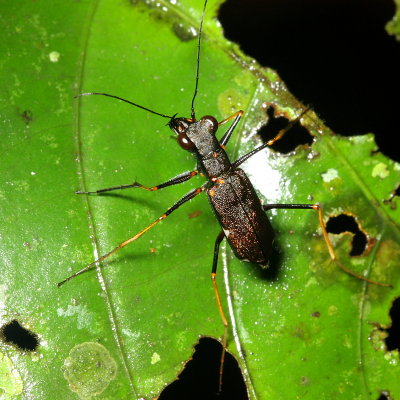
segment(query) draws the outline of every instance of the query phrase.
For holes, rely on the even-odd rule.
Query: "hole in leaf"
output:
[[[37,335],[29,330],[25,328],[16,320],[12,320],[12,321],[4,325],[0,329],[0,338],[6,343],[15,345],[19,349],[25,351],[35,351],[39,345],[39,341]]]
[[[298,145],[311,145],[313,141],[313,136],[298,121],[285,133],[283,137],[269,147],[280,153],[286,154],[294,150]],[[258,132],[262,139],[263,143],[274,138],[280,130],[285,129],[288,125],[290,121],[283,117],[275,117],[273,107],[269,107],[266,112],[268,116],[268,123],[262,127]]]
[[[338,234],[346,232],[351,232],[353,235],[352,244],[351,242],[352,247],[350,253],[351,256],[361,256],[366,249],[368,241],[365,233],[361,231],[359,226],[353,216],[345,214],[341,214],[337,216],[330,217],[326,224],[326,228],[329,233]]]
[[[158,400],[202,399],[213,400],[229,400],[233,399],[238,400],[247,400],[248,398],[245,384],[237,362],[233,356],[227,352],[225,356],[222,391],[218,395],[218,386],[220,361],[222,346],[217,340],[210,338],[201,338],[195,347],[195,351],[192,359],[187,362],[184,369],[176,380],[164,389]]]
[[[25,123],[27,125],[29,125],[33,120],[33,115],[32,111],[28,110],[25,110],[21,112],[20,115],[22,119]]]
[[[400,196],[400,184],[391,194],[389,198],[385,200],[384,199],[384,204],[390,204],[390,206],[392,209],[396,209],[396,202],[394,201],[395,197],[396,197]]]
[[[388,96],[388,87],[391,93],[398,93],[400,89],[400,61],[399,54],[400,44],[393,35],[389,35],[385,30],[386,23],[391,20],[395,12],[394,0],[271,0],[267,1],[247,0],[243,7],[243,0],[227,0],[220,8],[218,17],[223,27],[225,36],[232,41],[237,42],[245,53],[257,59],[260,64],[275,69],[293,94],[306,104],[310,104],[335,132],[346,135],[375,132],[378,145],[385,154],[399,161],[400,153],[395,145],[392,133],[398,130],[398,110],[400,106],[398,96]]]
[[[391,398],[389,391],[384,390],[382,391],[381,391],[380,395],[377,400],[392,400],[392,396]]]
[[[392,322],[391,326],[387,329],[385,329],[388,335],[385,340],[386,347],[388,351],[396,350],[400,350],[400,298],[398,298],[393,301],[392,306],[389,312]]]

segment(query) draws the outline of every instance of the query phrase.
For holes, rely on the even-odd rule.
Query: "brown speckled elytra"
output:
[[[219,381],[219,390],[221,390],[223,366],[227,342],[228,322],[223,309],[216,279],[220,243],[225,238],[238,259],[267,266],[274,239],[274,231],[265,212],[272,209],[308,209],[317,210],[322,231],[331,259],[337,261],[324,224],[320,204],[272,204],[262,205],[248,177],[239,166],[253,155],[271,145],[282,137],[309,109],[306,109],[284,129],[279,132],[273,139],[253,150],[232,163],[224,149],[244,112],[240,110],[219,123],[214,117],[208,115],[196,120],[194,104],[198,88],[202,28],[207,1],[204,4],[198,35],[195,87],[191,105],[191,118],[180,118],[160,113],[117,96],[98,92],[84,93],[77,96],[99,95],[114,98],[170,120],[168,126],[177,136],[177,141],[181,148],[192,153],[197,158],[197,169],[179,175],[157,186],[147,187],[138,182],[91,191],[79,191],[75,193],[89,195],[131,188],[139,188],[150,191],[158,190],[187,181],[200,172],[207,179],[206,183],[185,195],[151,224],[120,244],[112,250],[60,282],[59,286],[81,274],[127,245],[136,240],[182,205],[204,191],[222,229],[215,241],[211,276],[220,315],[224,326]],[[218,127],[232,120],[234,120],[220,140],[216,136]],[[364,280],[375,283],[355,274],[339,263],[340,267],[350,274]]]

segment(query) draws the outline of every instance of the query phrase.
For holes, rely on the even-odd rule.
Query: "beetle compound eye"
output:
[[[193,142],[188,138],[185,132],[180,132],[177,139],[179,144],[183,149],[188,150],[192,149],[194,146]]]
[[[212,132],[215,133],[217,131],[218,127],[218,122],[213,116],[207,115],[205,116],[204,116],[200,119],[208,121],[212,126]]]

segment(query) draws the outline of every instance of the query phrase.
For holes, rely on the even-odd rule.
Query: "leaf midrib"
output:
[[[137,391],[133,379],[133,372],[130,367],[127,358],[127,354],[124,348],[119,330],[115,309],[101,266],[97,266],[97,275],[101,288],[105,295],[103,297],[106,304],[112,333],[121,357],[126,376],[127,376],[133,395],[138,398]],[[88,51],[91,34],[91,30],[99,7],[100,0],[96,0],[88,11],[88,15],[85,23],[82,28],[82,43],[79,60],[76,73],[78,86],[78,93],[82,92],[84,72],[85,68],[87,51]],[[75,145],[77,157],[77,172],[80,190],[87,191],[86,178],[82,152],[81,127],[81,103],[78,98],[74,103],[74,128],[75,132],[72,133],[75,140]],[[91,241],[93,245],[96,258],[99,256],[99,242],[91,206],[88,196],[83,196],[83,206],[87,211],[87,220],[89,231],[91,231]]]

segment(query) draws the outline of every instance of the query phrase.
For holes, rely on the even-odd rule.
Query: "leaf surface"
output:
[[[0,2],[4,32],[2,69],[1,214],[1,324],[14,320],[38,335],[40,345],[35,353],[22,352],[9,344],[1,343],[0,370],[12,378],[12,386],[0,379],[3,398],[45,399],[50,398],[153,398],[178,375],[201,334],[219,338],[223,331],[210,280],[213,247],[219,228],[203,195],[196,198],[104,264],[58,289],[56,283],[144,228],[191,189],[205,182],[198,176],[189,183],[154,192],[133,189],[102,196],[76,196],[75,190],[91,190],[138,181],[150,187],[195,167],[194,159],[177,146],[162,118],[111,99],[92,96],[74,100],[73,95],[88,91],[111,93],[168,115],[189,116],[194,85],[196,41],[193,35],[201,15],[202,0],[176,5],[160,1],[161,6],[104,0],[67,3],[59,1],[27,3],[23,9],[16,4]],[[330,262],[314,211],[280,210],[269,212],[277,234],[276,251],[269,271],[235,259],[229,247],[224,249],[217,277],[232,324],[228,349],[239,358],[251,399],[334,397],[339,392],[349,398],[378,398],[378,390],[389,390],[393,397],[399,396],[397,351],[386,352],[383,343],[384,329],[390,325],[389,309],[398,292],[399,212],[390,196],[399,184],[399,166],[377,153],[372,135],[345,139],[333,135],[310,110],[301,123],[316,137],[312,146],[285,155],[269,150],[252,157],[244,166],[265,203],[322,203],[325,215],[352,214],[370,241],[368,255],[349,257],[350,235],[332,238],[339,257],[344,265],[375,280],[394,284],[393,290],[371,285],[348,276]],[[213,17],[218,3],[211,1],[206,15],[196,116],[212,114],[220,121],[239,109],[247,111],[227,148],[233,160],[259,144],[254,132],[267,121],[264,104],[274,103],[277,112],[293,118],[303,109],[273,71],[259,67],[223,38]],[[89,358],[102,367],[93,369]]]

